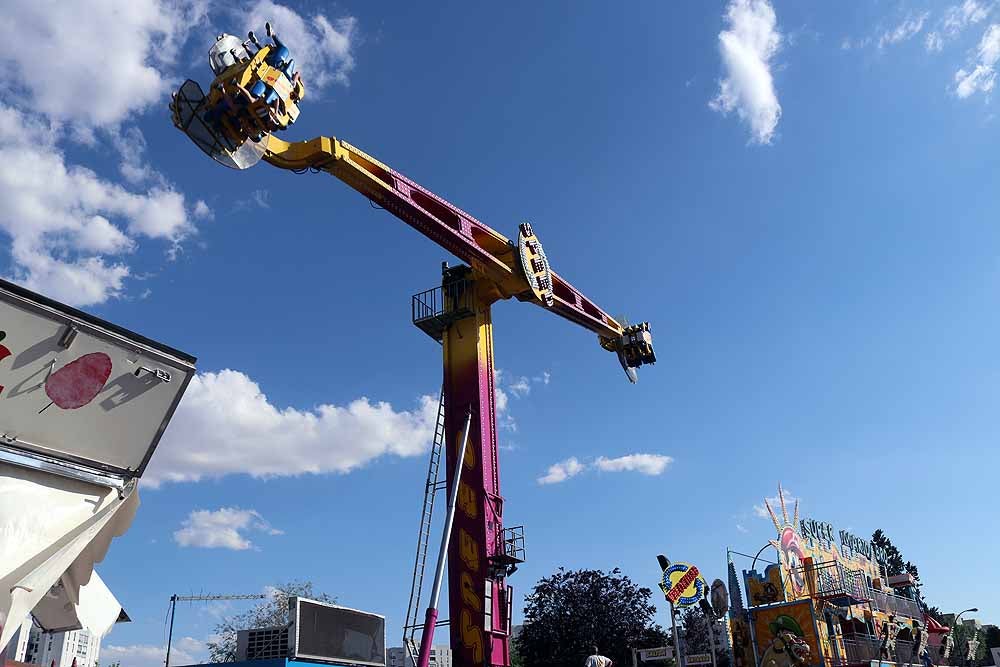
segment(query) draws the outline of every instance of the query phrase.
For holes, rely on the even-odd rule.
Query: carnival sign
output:
[[[660,587],[671,604],[678,607],[688,607],[696,604],[706,596],[707,584],[696,566],[686,563],[677,562],[670,565],[663,570],[663,575]]]
[[[692,654],[685,656],[685,661],[686,665],[708,665],[712,664],[712,657],[710,653],[700,653],[698,654]]]
[[[638,656],[641,661],[646,662],[666,661],[673,658],[673,648],[669,646],[638,650]]]

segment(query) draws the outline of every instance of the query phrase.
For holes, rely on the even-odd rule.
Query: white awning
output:
[[[78,600],[73,600],[70,594],[73,587],[65,582],[65,576],[38,602],[32,611],[35,621],[44,629],[51,632],[75,629],[87,629],[93,636],[102,637],[108,632],[118,619],[122,611],[122,607],[95,570],[88,583],[79,587]]]
[[[0,646],[6,645],[25,616],[34,611],[41,601],[40,612],[54,624],[76,621],[98,634],[105,633],[115,619],[108,620],[115,605],[114,618],[118,616],[120,606],[98,577],[93,576],[93,565],[103,559],[113,538],[124,533],[132,522],[139,501],[134,484],[129,484],[121,494],[116,490],[52,474],[0,462],[0,637]]]

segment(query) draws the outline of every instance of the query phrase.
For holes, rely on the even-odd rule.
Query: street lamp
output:
[[[769,541],[761,548],[753,558],[751,566],[751,570],[755,570],[755,566],[758,558],[764,551],[770,547],[775,546]]]
[[[962,614],[969,612],[977,613],[979,611],[978,608],[970,608],[958,613],[955,620],[955,625],[958,625],[958,622]]]

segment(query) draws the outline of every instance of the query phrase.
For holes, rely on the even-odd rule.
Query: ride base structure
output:
[[[630,381],[635,382],[638,367],[656,362],[649,325],[645,322],[631,326],[617,321],[553,270],[530,223],[521,223],[516,242],[343,140],[324,136],[305,141],[286,142],[273,135],[294,123],[306,89],[289,53],[268,25],[267,33],[274,43],[262,46],[251,32],[246,41],[222,34],[209,54],[215,78],[206,95],[195,81],[185,81],[171,102],[173,123],[213,159],[231,168],[246,169],[262,160],[280,169],[330,173],[458,258],[465,264],[444,269],[441,286],[413,296],[413,323],[442,345],[444,368],[442,399],[427,478],[404,642],[416,667],[427,665],[438,614],[437,599],[447,562],[450,641],[455,667],[505,667],[509,665],[513,591],[507,581],[524,557],[521,527],[505,528],[499,472],[492,311],[493,303],[512,298],[539,306],[595,333],[602,348],[615,353]],[[435,492],[448,489],[448,514],[430,601],[422,624],[419,616]],[[447,468],[444,484],[437,480],[442,457]],[[416,645],[416,632],[421,634],[420,649]]]

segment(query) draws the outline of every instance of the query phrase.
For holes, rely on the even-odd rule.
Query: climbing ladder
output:
[[[403,642],[412,663],[416,667],[420,641],[417,631],[423,629],[421,618],[421,599],[435,499],[438,491],[446,488],[447,480],[439,480],[439,469],[444,450],[445,431],[444,393],[443,387],[439,399],[439,407],[428,467],[412,580],[410,597],[407,615],[403,631]]]

